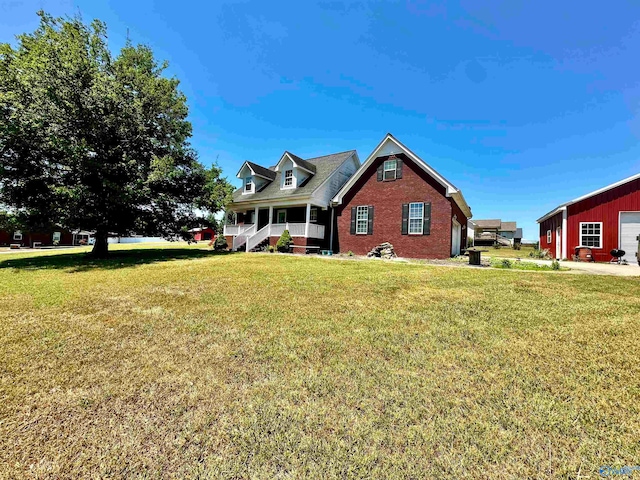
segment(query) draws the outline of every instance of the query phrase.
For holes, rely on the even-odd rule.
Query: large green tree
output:
[[[116,56],[108,49],[105,23],[95,20],[88,26],[79,18],[55,18],[39,11],[41,22],[36,32],[18,35],[16,45],[0,44],[0,203],[10,206],[25,223],[33,228],[54,223],[70,228],[96,231],[95,256],[107,255],[107,238],[109,234],[126,235],[132,233],[170,237],[183,234],[187,228],[200,223],[200,218],[220,211],[228,201],[232,188],[215,165],[208,169],[201,164],[189,142],[192,132],[185,98],[176,79],[162,76],[167,64],[157,62],[150,47],[127,43]]]

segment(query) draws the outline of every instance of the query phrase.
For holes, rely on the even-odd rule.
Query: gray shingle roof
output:
[[[282,172],[274,172],[269,169],[275,175],[274,180],[261,190],[253,194],[242,195],[242,187],[235,190],[233,194],[233,203],[251,202],[275,199],[284,199],[302,196],[309,196],[341,165],[351,156],[356,153],[354,149],[346,152],[337,153],[303,160],[304,163],[310,165],[317,172],[301,186],[293,189],[280,189],[281,179]],[[298,162],[298,157],[294,160]]]
[[[517,227],[516,226],[516,222],[502,222],[500,230],[503,231],[510,231],[515,232]]]
[[[268,178],[272,180],[275,179],[276,172],[273,171],[263,167],[259,165],[249,161],[245,161],[255,173],[261,176]]]
[[[501,224],[501,220],[499,219],[489,219],[485,220],[474,220],[475,225],[481,228],[500,228]]]
[[[316,166],[311,163],[295,155],[290,152],[286,151],[285,153],[286,153],[293,159],[295,163],[299,165],[303,168],[310,171],[315,173],[316,171]]]

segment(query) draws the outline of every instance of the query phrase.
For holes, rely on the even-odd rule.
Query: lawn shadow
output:
[[[111,270],[168,261],[196,259],[231,254],[231,252],[217,252],[210,250],[189,249],[181,248],[158,248],[148,249],[119,250],[111,251],[107,259],[96,259],[85,252],[79,253],[48,255],[7,259],[0,259],[0,269],[11,268],[29,270],[54,269],[64,269],[72,273],[93,270]]]

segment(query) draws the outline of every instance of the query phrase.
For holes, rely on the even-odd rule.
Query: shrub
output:
[[[268,250],[269,253],[274,253],[275,251],[275,247],[273,245],[269,245]]]
[[[502,264],[502,268],[504,268],[508,269],[512,268],[512,264],[510,260],[506,259],[503,259],[501,263]]]
[[[552,271],[553,270],[560,270],[560,263],[558,260],[554,259],[551,264]]]
[[[513,247],[514,250],[521,250],[521,243],[517,242],[514,242]]]
[[[529,253],[530,258],[546,259],[550,258],[550,253],[549,249],[544,249],[542,250],[536,249]]]
[[[219,251],[228,249],[228,244],[226,239],[223,234],[219,234],[216,238],[213,245],[214,250]]]
[[[354,254],[350,249],[347,253],[347,255],[351,257],[352,256],[354,256]]]
[[[284,230],[284,231],[278,240],[276,246],[278,251],[281,252],[288,252],[290,249],[290,247],[293,242],[293,240],[288,230]]]
[[[500,249],[501,247],[500,242],[499,244],[496,240],[496,242],[494,242],[493,247],[495,249]]]

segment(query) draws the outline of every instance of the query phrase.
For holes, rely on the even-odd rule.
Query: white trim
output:
[[[556,232],[555,246],[554,251],[555,249],[555,256],[558,260],[562,259],[562,247],[561,230],[561,226],[557,226],[555,234]]]
[[[383,162],[383,180],[396,180],[397,170],[397,163],[398,159],[396,158],[392,158],[394,159],[388,159]],[[386,179],[386,173],[389,172],[393,172],[393,178]],[[394,166],[393,168],[387,168],[387,163],[390,163],[388,162],[393,162]]]
[[[563,210],[562,223],[562,244],[561,242],[562,248],[562,259],[568,258],[567,239],[568,214],[567,209]]]
[[[582,226],[585,224],[591,224],[595,225],[598,224],[600,225],[599,238],[599,247],[591,246],[587,247],[594,249],[603,249],[603,222],[579,222],[579,242],[580,246],[588,246],[584,245],[583,239]],[[594,234],[584,234],[587,236],[597,236]]]
[[[280,166],[282,162],[285,157],[289,159],[291,161],[295,168],[299,168],[299,169],[309,173],[314,176],[316,172],[315,172],[304,167],[298,164],[286,150],[276,165],[274,169],[276,172],[280,171]]]
[[[242,165],[236,176],[238,178],[244,178],[240,175],[245,166],[250,170],[253,176],[257,176],[265,179],[269,181],[275,180],[271,178],[257,173],[252,169],[247,160]]]
[[[255,191],[255,182],[252,175],[249,176],[245,176],[243,180],[243,194],[253,194]],[[249,180],[251,185],[251,189],[247,189],[247,180]]]
[[[21,231],[19,230],[17,230],[13,232],[13,240],[16,241],[22,241],[23,239],[23,235]]]
[[[547,238],[547,242],[546,242],[549,246],[552,242],[552,231],[553,230],[549,229],[546,234]]]
[[[276,212],[276,220],[278,221],[274,222],[280,224],[288,222],[287,221],[287,209],[277,209]],[[284,221],[280,221],[280,213],[283,212],[284,212]],[[271,209],[274,207],[272,206],[268,207]]]
[[[407,220],[407,235],[424,235],[424,209],[425,207],[424,202],[409,202],[409,210]],[[411,205],[421,205],[421,216],[419,217],[420,223],[420,232],[411,232],[411,219],[412,221],[411,212]],[[418,218],[413,218],[414,221]]]
[[[462,236],[461,224],[457,220],[452,218],[451,241],[451,255],[456,256],[460,255],[461,249],[460,245]],[[454,229],[456,230],[457,242],[458,243],[454,243],[454,234],[453,236]]]
[[[537,220],[537,223],[540,223],[550,217],[558,213],[562,210],[566,210],[566,207],[589,198],[600,194],[608,191],[640,178],[640,174],[636,174],[619,181],[589,193],[580,197],[574,199],[558,207]],[[594,223],[592,222],[586,222],[589,223]]]
[[[447,197],[454,197],[454,199],[467,218],[471,218],[471,211],[460,191],[437,172],[423,160],[415,154],[389,133],[388,133],[354,174],[349,179],[334,197],[332,203],[337,205],[341,204],[344,197],[353,186],[372,163],[379,157],[378,153],[388,141],[393,143],[401,151],[395,153],[403,153],[409,157],[414,163],[420,167],[445,188]]]
[[[297,187],[294,183],[294,167],[291,168],[293,169],[287,170],[284,171],[282,189],[289,189]],[[286,177],[287,172],[291,172],[291,177],[289,178]],[[287,184],[287,180],[288,178],[291,182],[288,186]]]
[[[355,232],[356,235],[368,235],[368,225],[369,217],[368,219],[369,206],[367,205],[363,206],[361,205],[356,207]],[[367,216],[363,219],[359,219],[359,213],[360,209],[363,209]],[[359,220],[360,222],[364,221],[364,232],[359,232]]]
[[[318,207],[312,207],[310,213],[310,221],[314,223],[317,223],[318,219]],[[313,217],[315,212],[315,220]]]

